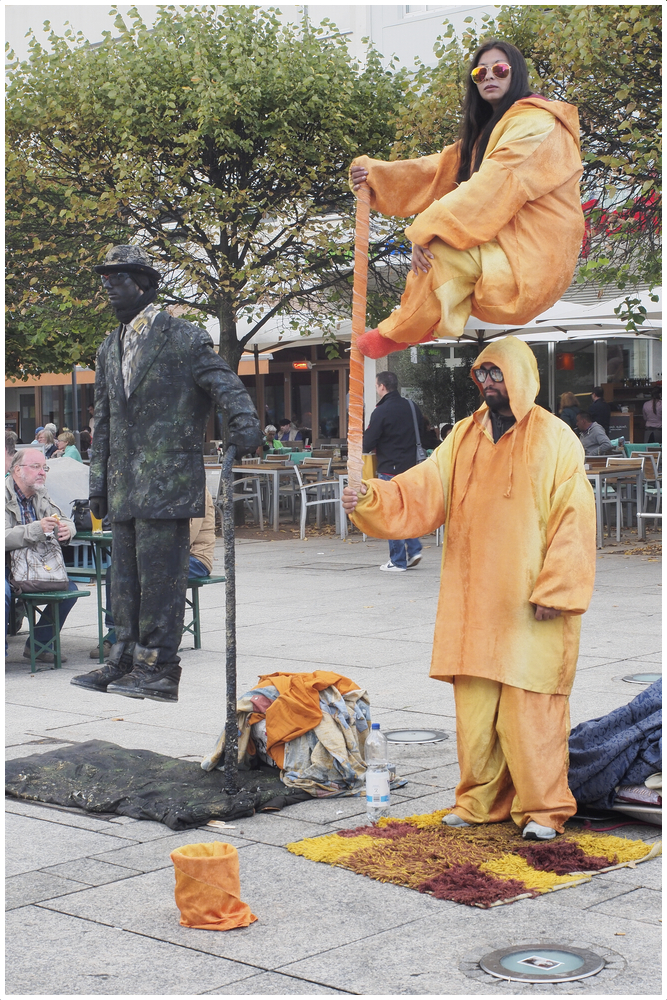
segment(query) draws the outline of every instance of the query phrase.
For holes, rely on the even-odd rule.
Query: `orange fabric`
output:
[[[503,371],[516,423],[494,445],[486,403],[470,417],[458,422],[446,439],[426,461],[388,481],[371,480],[351,519],[364,533],[381,538],[415,538],[445,524],[440,592],[430,676],[450,682],[457,675],[484,677],[527,690],[548,694],[570,694],[576,667],[582,613],[587,609],[593,589],[595,569],[595,508],[592,490],[584,472],[582,444],[565,423],[533,403],[539,388],[537,363],[528,345],[509,336],[489,345],[474,363],[493,362]],[[560,609],[564,614],[550,621],[535,621],[535,604]]]
[[[246,927],[257,919],[247,904],[241,901],[238,853],[234,846],[221,842],[186,845],[173,851],[170,856],[175,868],[175,901],[181,913],[180,925],[189,927],[214,930],[226,930],[238,927]]]
[[[568,739],[570,728],[567,696],[538,694],[479,677],[457,676],[454,684],[457,724],[457,747],[461,778],[456,790],[455,812],[470,823],[499,822],[512,818],[521,829],[531,820],[562,833],[564,822],[576,812],[576,802],[568,786]]]
[[[284,765],[284,744],[314,729],[323,720],[319,700],[319,692],[332,685],[337,687],[341,694],[359,690],[359,685],[348,678],[333,672],[319,670],[309,673],[300,673],[278,672],[260,677],[255,689],[272,685],[278,689],[280,695],[266,711],[267,750],[281,770]]]
[[[406,217],[419,213],[405,233],[414,244],[427,245],[437,260],[444,244],[458,251],[478,250],[480,273],[464,297],[468,312],[484,322],[524,324],[556,302],[571,282],[584,232],[584,220],[580,202],[579,181],[582,170],[579,146],[579,125],[577,109],[565,103],[529,98],[514,103],[493,129],[480,169],[467,180],[457,186],[458,142],[438,154],[407,161],[382,162],[362,155],[353,161],[369,170],[368,183],[372,190],[371,207],[387,215]],[[435,325],[439,324],[438,335],[460,336],[458,323],[448,332],[446,318],[439,315],[433,293],[440,287],[440,298],[445,301],[455,286],[445,287],[457,274],[447,263],[445,278],[434,270],[409,276],[406,292],[408,299],[415,293],[423,308],[415,310],[409,301],[403,301],[398,312],[410,305],[411,322],[407,325],[393,315],[378,325],[381,336],[412,345],[428,338]]]

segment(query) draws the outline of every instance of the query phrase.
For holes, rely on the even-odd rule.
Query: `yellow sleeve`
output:
[[[593,490],[585,475],[579,441],[565,437],[562,458],[559,462],[562,472],[556,479],[557,485],[551,498],[547,522],[547,548],[545,558],[529,601],[536,605],[555,608],[569,614],[583,614],[587,609],[593,592],[596,562],[596,517]]]
[[[425,209],[405,232],[413,243],[426,245],[436,236],[457,249],[467,249],[491,241],[512,220],[526,202],[533,201],[553,191],[581,172],[581,162],[575,141],[566,127],[548,111],[536,108],[528,108],[500,122],[490,137],[489,145],[480,169],[455,189]]]
[[[390,481],[373,479],[366,483],[368,490],[367,494],[359,497],[359,501],[351,519],[360,530],[373,537],[390,539],[399,538],[414,538],[433,531],[445,522],[445,495],[443,482],[434,453],[427,460],[400,474]]]
[[[365,167],[369,172],[368,183],[371,188],[371,208],[385,215],[406,218],[422,211],[430,205],[434,198],[440,198],[456,187],[455,179],[458,168],[458,142],[438,153],[414,159],[388,162],[372,159],[364,155],[356,158],[352,164]]]

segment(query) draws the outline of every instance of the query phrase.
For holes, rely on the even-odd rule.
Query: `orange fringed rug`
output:
[[[449,809],[398,820],[381,819],[377,827],[365,826],[286,845],[290,852],[308,859],[342,867],[377,880],[404,886],[447,900],[487,908],[586,882],[596,874],[647,860],[661,854],[660,843],[652,847],[640,840],[630,840],[601,833],[568,831],[551,842],[525,842],[512,822],[457,829],[443,826],[442,819]]]

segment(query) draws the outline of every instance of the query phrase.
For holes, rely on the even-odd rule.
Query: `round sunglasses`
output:
[[[480,84],[486,79],[489,72],[493,75],[494,78],[499,80],[506,79],[509,75],[511,71],[511,66],[503,62],[499,62],[494,64],[489,68],[485,66],[478,66],[473,69],[471,73],[472,80],[476,84]]]
[[[486,369],[481,368],[472,371],[476,379],[480,384],[484,384],[489,376],[494,382],[500,382],[504,380],[503,372],[497,367],[492,367],[494,368]]]

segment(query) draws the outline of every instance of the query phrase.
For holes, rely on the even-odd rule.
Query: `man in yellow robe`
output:
[[[436,620],[431,676],[454,684],[457,719],[457,741],[461,778],[456,790],[455,812],[444,819],[451,826],[513,819],[529,839],[551,839],[577,808],[567,783],[569,718],[568,700],[577,662],[581,620],[592,595],[595,567],[595,510],[593,492],[584,472],[582,445],[564,422],[534,403],[539,387],[537,364],[530,347],[512,336],[486,346],[473,365],[473,375],[486,400],[472,416],[461,421],[427,460],[388,482],[370,480],[357,492],[347,487],[342,503],[359,529],[376,537],[417,537],[445,525],[440,596]]]

